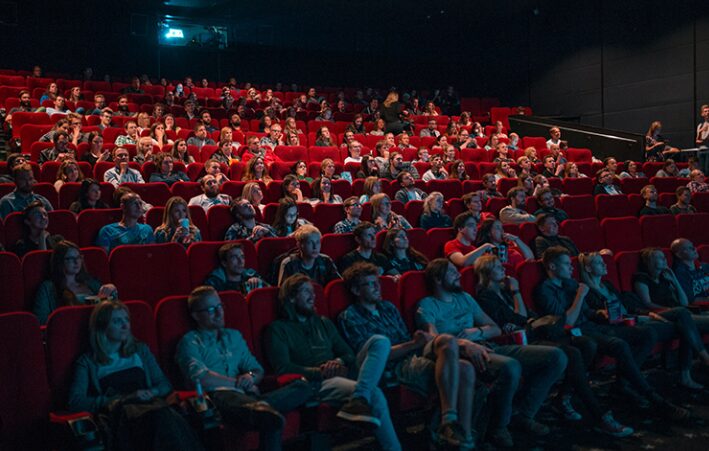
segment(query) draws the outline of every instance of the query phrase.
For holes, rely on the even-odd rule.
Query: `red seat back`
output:
[[[594,188],[594,183],[592,179],[587,177],[588,178],[566,178],[562,180],[563,192],[569,195],[592,195]]]
[[[544,268],[541,262],[537,261],[525,261],[516,268],[517,276],[519,283],[521,293],[526,306],[533,311],[535,311],[533,296],[534,289],[544,280],[545,276]]]
[[[189,262],[190,284],[192,289],[203,284],[205,280],[211,271],[220,266],[218,251],[221,246],[225,244],[223,241],[204,241],[191,244],[187,251],[187,257]],[[254,244],[248,240],[240,240],[245,257],[245,267],[250,268],[255,268],[257,264],[256,252]]]
[[[223,205],[217,205],[209,208],[207,212],[207,220],[210,238],[214,240],[223,240],[229,227],[233,224],[234,220],[231,214],[229,206]]]
[[[677,224],[677,232],[678,236],[686,238],[697,244],[705,244],[709,243],[709,213],[698,213],[696,214],[681,214],[676,216]]]
[[[601,250],[605,247],[605,243],[600,225],[596,218],[587,218],[585,219],[572,219],[564,221],[561,225],[560,230],[560,235],[568,236],[576,245],[581,252],[592,252]]]
[[[648,215],[640,217],[639,221],[642,235],[642,241],[645,247],[659,247],[668,248],[673,240],[677,237],[677,227],[674,215]]]
[[[409,330],[416,330],[415,317],[417,307],[420,300],[425,297],[431,294],[426,285],[424,271],[411,271],[406,273],[401,277],[399,285],[399,305],[402,316]]]
[[[638,211],[633,209],[628,200],[628,197],[624,195],[612,195],[602,194],[595,197],[597,216],[598,214],[599,219],[608,218],[614,218],[628,216],[637,216]]]
[[[326,234],[322,236],[321,247],[321,252],[327,255],[333,259],[333,261],[338,262],[343,256],[357,247],[357,246],[353,233],[339,234],[330,233],[332,234]]]
[[[625,251],[632,251],[642,249],[643,247],[642,234],[637,217],[617,217],[601,219],[601,226],[603,233],[606,246],[614,252]]]
[[[343,206],[338,204],[327,204],[319,203],[314,206],[313,219],[314,225],[323,233],[328,233],[332,231],[335,224],[345,218]]]
[[[270,272],[271,265],[277,257],[296,247],[296,242],[294,237],[270,237],[268,238],[263,238],[256,243],[257,265],[257,271],[266,278]]]
[[[425,249],[417,249],[420,251],[430,260],[440,257],[445,257],[444,252],[444,246],[449,241],[455,239],[456,231],[452,228],[432,228],[426,232],[428,243]]]
[[[22,281],[22,269],[20,259],[14,254],[7,252],[0,252],[0,267],[3,269],[0,272],[0,284],[3,288],[0,292],[0,313],[5,313],[25,310],[24,301],[24,289]]]
[[[95,210],[85,210],[79,213],[77,220],[78,226],[78,244],[80,247],[95,246],[96,238],[102,226],[120,221],[122,214],[122,209],[107,209]]]
[[[596,218],[596,212],[594,198],[592,195],[570,195],[560,197],[561,203],[561,208],[568,214],[571,219],[575,219]]]

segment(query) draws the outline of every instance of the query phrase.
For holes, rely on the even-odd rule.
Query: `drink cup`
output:
[[[514,344],[519,345],[527,345],[527,338],[525,330],[517,330],[511,333]]]

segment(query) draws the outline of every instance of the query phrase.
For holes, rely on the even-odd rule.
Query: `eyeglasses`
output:
[[[220,303],[213,306],[203,309],[199,310],[195,310],[195,313],[200,313],[205,312],[209,314],[209,315],[213,315],[218,311],[223,311],[223,305],[224,304]]]

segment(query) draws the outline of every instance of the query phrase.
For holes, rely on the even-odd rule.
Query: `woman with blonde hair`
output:
[[[399,228],[408,229],[412,228],[409,222],[402,216],[395,213],[391,208],[391,201],[388,195],[384,193],[374,194],[370,199],[372,210],[372,222],[374,225],[377,232],[397,227]]]
[[[57,178],[54,184],[55,189],[58,193],[63,183],[70,183],[81,182],[84,178],[83,174],[77,162],[72,159],[66,159],[61,164],[57,173]]]
[[[154,232],[156,243],[176,242],[188,247],[191,243],[200,241],[202,240],[200,230],[193,224],[187,203],[182,197],[174,196],[169,199],[165,206],[163,214],[163,222]]]
[[[381,193],[381,183],[378,177],[370,176],[365,179],[363,186],[363,194],[360,196],[359,201],[361,203],[369,202],[373,195]]]
[[[140,112],[136,118],[136,123],[138,127],[138,134],[140,135],[145,130],[149,130],[151,126],[151,118],[149,114],[145,112]]]
[[[665,142],[666,138],[661,135],[662,127],[662,123],[659,121],[654,121],[651,124],[645,136],[645,150],[644,155],[645,161],[663,161],[669,156],[680,152],[678,148],[672,147]]]
[[[241,181],[261,181],[267,184],[273,180],[268,173],[268,170],[264,162],[264,159],[260,157],[254,157],[248,161],[244,174]]]
[[[423,200],[423,212],[420,218],[420,226],[424,229],[452,227],[452,219],[444,211],[444,197],[441,192],[433,191]]]
[[[262,202],[264,196],[260,184],[257,182],[248,182],[243,188],[242,193],[242,197],[250,202],[256,211],[263,213],[265,206]]]
[[[400,134],[403,130],[404,125],[400,117],[404,106],[399,101],[399,94],[394,91],[390,91],[382,104],[381,111],[381,117],[384,121],[386,125],[385,130],[386,134],[390,132],[396,135]]]

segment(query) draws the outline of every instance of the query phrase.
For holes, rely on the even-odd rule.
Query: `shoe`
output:
[[[625,382],[618,382],[612,386],[611,391],[612,393],[620,396],[633,403],[637,407],[642,409],[646,409],[650,407],[650,403],[648,399],[640,394],[632,388]]]
[[[286,420],[279,412],[267,403],[263,401],[259,401],[242,405],[248,411],[249,421],[247,424],[251,424],[257,426],[261,429],[268,430],[281,429],[285,426]]]
[[[514,442],[512,436],[507,428],[498,428],[491,433],[490,440],[495,447],[500,448],[511,448],[514,446]]]
[[[360,397],[350,399],[346,404],[345,403],[336,415],[339,418],[349,421],[360,423],[369,427],[376,428],[381,427],[381,422],[377,417],[373,415],[371,407],[365,399]]]
[[[515,426],[524,432],[531,434],[535,436],[543,436],[548,435],[550,431],[549,427],[530,418],[518,417],[515,422]]]
[[[456,422],[442,423],[436,431],[435,438],[437,445],[442,446],[460,447],[465,440],[465,434],[460,424]]]
[[[634,433],[634,429],[630,427],[621,424],[616,420],[614,418],[611,411],[609,411],[602,416],[600,422],[593,428],[598,432],[604,433],[619,438],[626,437]]]
[[[691,415],[689,410],[674,404],[668,401],[655,392],[652,392],[647,395],[649,401],[657,407],[660,413],[668,419],[674,421],[686,421]]]
[[[559,395],[556,401],[554,406],[563,418],[568,421],[578,421],[582,420],[582,415],[574,409],[572,404],[570,395]]]

